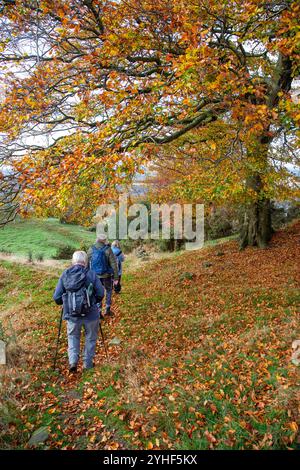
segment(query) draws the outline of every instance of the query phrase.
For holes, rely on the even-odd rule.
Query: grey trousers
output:
[[[97,338],[98,338],[99,323],[99,319],[93,320],[89,320],[80,318],[75,321],[67,321],[68,349],[68,356],[70,365],[76,364],[79,362],[80,352],[80,341],[82,326],[85,332],[85,342],[83,354],[84,367],[89,368],[93,367],[93,361],[95,354]]]

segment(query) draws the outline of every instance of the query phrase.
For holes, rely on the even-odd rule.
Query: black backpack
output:
[[[93,286],[91,283],[87,288],[86,281],[86,273],[82,272],[72,276],[70,272],[67,271],[62,279],[66,292],[62,295],[63,301],[64,309],[69,317],[79,317],[83,318],[87,315],[91,306],[90,298],[93,291]]]

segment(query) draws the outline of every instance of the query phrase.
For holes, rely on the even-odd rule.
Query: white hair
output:
[[[87,267],[88,263],[88,257],[85,251],[76,251],[73,253],[72,260],[72,264],[74,265],[79,264],[84,266]]]
[[[119,240],[116,240],[112,242],[112,246],[114,247],[121,248]]]
[[[100,234],[97,234],[96,242],[102,242],[107,240],[107,238],[106,234],[102,233],[98,233]]]

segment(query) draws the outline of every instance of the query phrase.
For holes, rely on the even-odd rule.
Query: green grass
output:
[[[75,249],[79,249],[82,244],[89,245],[93,243],[95,238],[95,233],[91,232],[80,226],[68,224],[62,224],[56,219],[32,219],[28,220],[18,220],[5,226],[6,227],[0,229],[0,252],[16,255],[28,256],[30,251],[35,259],[38,255],[42,255],[47,259],[51,258],[56,255],[57,249],[62,246],[69,246]]]
[[[44,259],[49,259],[54,257],[60,247],[67,246],[77,249],[91,245],[95,239],[95,232],[91,232],[81,226],[70,224],[61,224],[57,219],[49,218],[47,219],[19,219],[7,225],[0,229],[0,253],[19,256],[24,256],[28,257],[31,252],[33,261],[37,261],[40,256]],[[212,246],[232,239],[235,237],[227,237],[222,239],[205,242],[205,246]],[[180,250],[179,252],[169,253],[164,256],[168,257],[175,257],[183,253]],[[132,260],[128,257],[127,264],[130,265]],[[165,254],[162,253],[162,259]]]

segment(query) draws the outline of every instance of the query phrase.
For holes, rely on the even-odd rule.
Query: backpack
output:
[[[106,254],[106,251],[109,247],[109,245],[104,245],[102,248],[98,249],[94,244],[92,247],[91,268],[97,275],[101,275],[109,273],[113,274],[113,270],[109,264],[108,258]]]
[[[90,297],[93,289],[93,285],[91,283],[87,288],[86,283],[86,274],[87,273],[83,272],[76,276],[76,279],[69,277],[67,273],[63,276],[63,282],[66,292],[62,295],[64,309],[67,313],[69,317],[79,317],[83,318],[88,314],[91,306]]]

